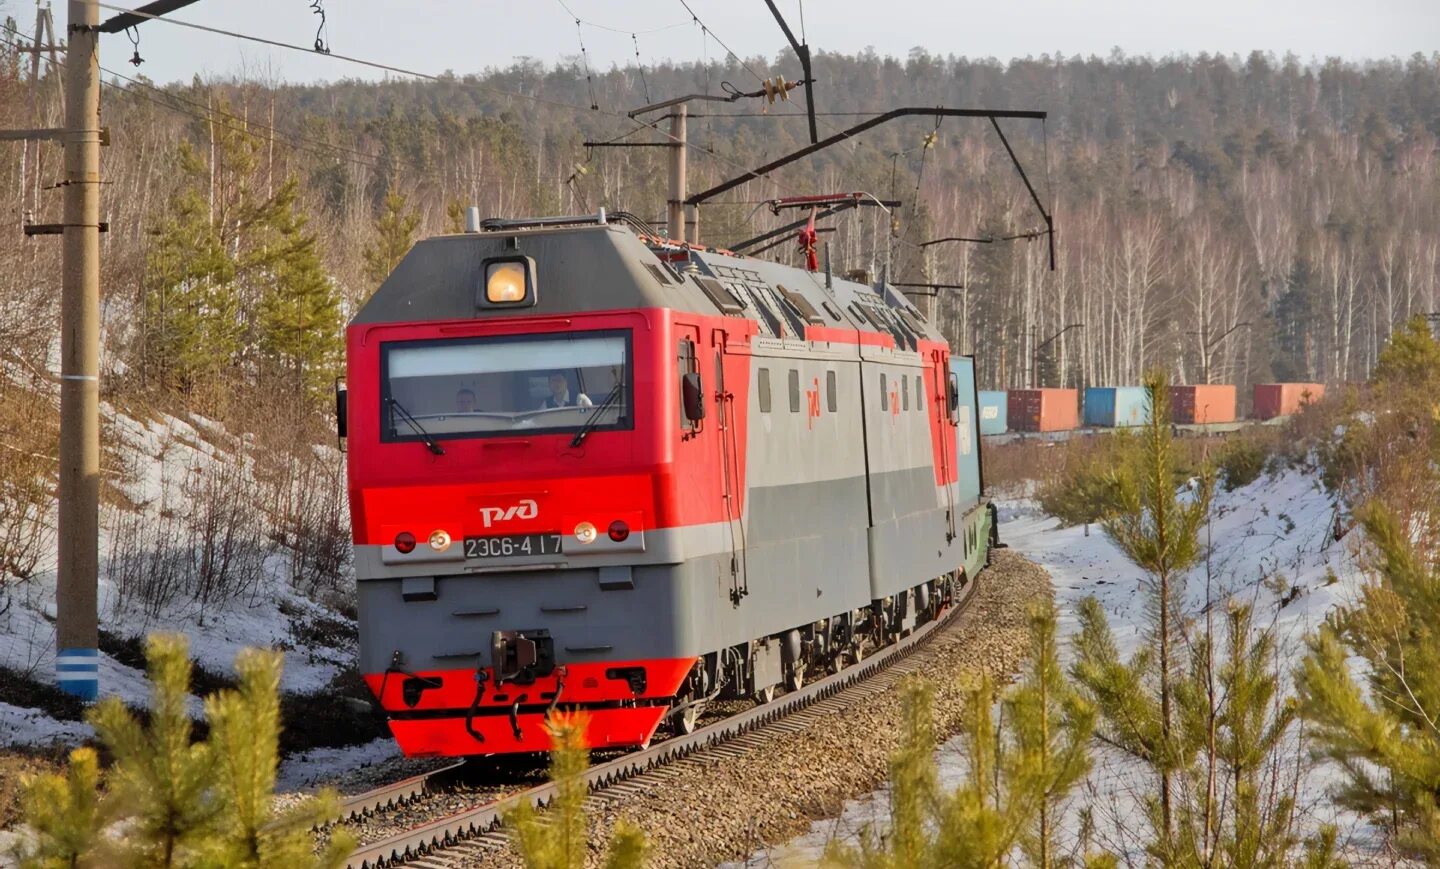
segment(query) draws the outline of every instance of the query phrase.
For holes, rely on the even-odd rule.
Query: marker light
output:
[[[597,530],[594,524],[587,521],[579,523],[575,528],[574,534],[578,542],[585,544],[593,543],[597,537]]]
[[[438,552],[442,552],[448,549],[451,544],[451,537],[445,530],[442,529],[433,531],[429,538],[428,543],[431,548]]]
[[[414,534],[408,531],[404,531],[397,534],[394,540],[394,546],[396,550],[403,554],[408,554],[414,550],[417,542]]]
[[[624,541],[629,537],[630,530],[627,523],[622,520],[615,520],[609,526],[608,531],[608,535],[611,540],[618,543]]]
[[[487,267],[486,282],[486,298],[488,302],[495,304],[516,303],[524,301],[526,296],[527,272],[526,263],[522,261],[503,261],[490,263]]]

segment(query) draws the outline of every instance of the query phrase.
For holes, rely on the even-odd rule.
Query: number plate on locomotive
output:
[[[505,535],[478,537],[466,537],[464,541],[465,554],[466,558],[484,558],[517,557],[562,554],[561,535],[552,533],[539,534]]]

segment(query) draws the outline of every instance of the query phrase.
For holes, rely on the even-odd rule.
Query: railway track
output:
[[[760,706],[756,706],[682,736],[673,736],[650,747],[591,767],[585,775],[592,799],[624,795],[666,778],[667,768],[701,755],[742,756],[764,743],[774,733],[800,733],[818,718],[885,691],[919,667],[911,655],[954,624],[975,597],[981,578],[967,584],[962,598],[937,619],[922,626],[912,634],[845,669]],[[348,869],[380,869],[414,863],[428,868],[468,865],[508,847],[506,835],[500,828],[503,816],[524,801],[541,808],[556,795],[556,784],[548,782],[482,804],[361,847],[349,857]],[[463,761],[346,799],[342,804],[341,820],[355,819],[409,803],[447,788],[461,776]]]

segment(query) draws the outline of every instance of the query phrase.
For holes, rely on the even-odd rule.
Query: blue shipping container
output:
[[[1084,424],[1088,426],[1119,427],[1142,425],[1149,421],[1149,403],[1143,387],[1093,387],[1086,390],[1084,400]]]
[[[1007,391],[979,391],[979,398],[980,415],[979,430],[981,435],[1002,434],[1007,431],[1008,402]]]
[[[974,358],[969,356],[952,356],[950,361],[951,373],[955,379],[958,394],[956,428],[957,450],[957,471],[959,491],[959,506],[964,510],[978,502],[981,494],[980,443],[979,437],[980,423],[977,407],[974,367]]]

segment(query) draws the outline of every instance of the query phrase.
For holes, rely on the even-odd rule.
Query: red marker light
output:
[[[415,549],[417,541],[415,535],[409,531],[404,531],[397,534],[394,540],[394,546],[396,550],[403,554],[407,554],[411,552]]]
[[[622,542],[626,540],[630,534],[630,530],[627,523],[622,520],[615,520],[608,526],[608,535],[611,540],[615,542]]]

